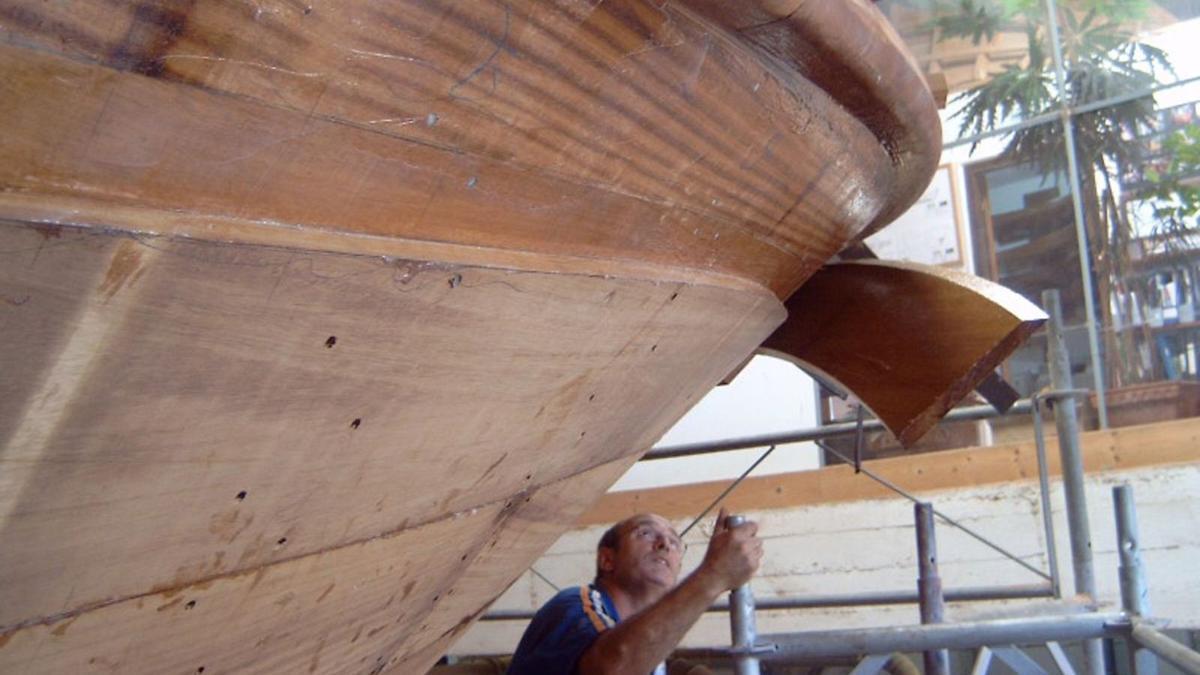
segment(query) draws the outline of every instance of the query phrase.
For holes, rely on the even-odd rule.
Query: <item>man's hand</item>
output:
[[[757,523],[747,522],[732,528],[727,523],[726,509],[721,507],[708,548],[697,574],[706,574],[719,591],[731,590],[745,584],[758,569],[762,556],[762,542],[756,537]]]
[[[694,573],[656,602],[601,634],[582,656],[577,672],[581,675],[624,675],[648,672],[669,655],[688,630],[720,595],[747,582],[757,569],[762,556],[762,544],[756,536],[757,525],[749,521],[734,528],[726,525],[726,509],[721,509],[716,526],[703,561]]]

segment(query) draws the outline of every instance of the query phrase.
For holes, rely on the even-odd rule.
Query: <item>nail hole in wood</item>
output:
[[[457,288],[461,284],[462,280],[461,275],[455,274],[449,279],[448,283],[451,288]]]
[[[196,672],[199,673],[204,673],[205,671],[205,666],[199,666]]]
[[[196,601],[195,600],[191,600],[186,603],[185,602],[184,608],[187,610],[193,609],[196,605]]]
[[[358,429],[360,426],[362,421],[361,418],[355,418],[350,424],[350,429]]]
[[[657,347],[656,343],[654,346],[653,344],[650,350],[650,351],[654,352],[657,348]]]
[[[588,398],[589,401],[593,401],[595,399],[596,395],[596,394],[592,393],[594,394],[590,394]]]
[[[239,491],[235,497],[237,501],[244,501],[248,494],[244,489],[243,491]]]
[[[336,344],[337,340],[336,336],[329,336],[325,342],[325,347],[332,349]]]
[[[281,537],[277,542],[278,545],[282,545],[286,544],[288,540],[287,537]]]
[[[669,299],[671,301],[675,300],[678,296],[678,292],[673,292]]]

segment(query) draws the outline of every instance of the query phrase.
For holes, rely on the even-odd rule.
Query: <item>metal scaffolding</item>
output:
[[[1033,418],[1043,521],[1049,569],[1045,573],[855,462],[862,474],[914,502],[920,575],[917,589],[907,592],[866,592],[837,595],[756,599],[747,584],[731,593],[729,602],[715,604],[709,611],[730,613],[732,646],[678,650],[681,656],[731,660],[738,675],[758,675],[760,662],[776,664],[852,658],[860,659],[853,675],[872,675],[881,672],[892,652],[924,652],[926,675],[950,673],[948,649],[979,649],[972,675],[983,675],[995,656],[1021,675],[1046,672],[1018,646],[1044,643],[1061,672],[1075,674],[1058,642],[1083,641],[1084,673],[1103,674],[1102,638],[1122,638],[1130,644],[1130,671],[1136,675],[1157,675],[1157,658],[1162,658],[1190,675],[1200,675],[1200,654],[1166,637],[1148,617],[1147,586],[1141,562],[1132,493],[1128,485],[1113,489],[1120,558],[1121,613],[1095,612],[1095,581],[1086,508],[1076,399],[1090,392],[1071,388],[1057,293],[1051,290],[1042,298],[1050,316],[1047,359],[1054,389],[1017,403],[1009,412],[1030,412]],[[943,623],[945,602],[1050,597],[1062,598],[1049,499],[1050,492],[1042,416],[1043,405],[1054,409],[1061,458],[1066,518],[1070,532],[1073,577],[1078,603],[1071,613],[989,621]],[[935,517],[975,538],[1044,579],[1043,583],[998,587],[943,589],[937,571],[934,526]],[[758,611],[895,604],[916,603],[920,608],[922,625],[756,635],[755,615]],[[649,452],[647,460],[771,446],[705,510],[706,514],[728,495],[776,446],[796,441],[815,441],[881,427],[877,420],[860,420],[856,423],[836,424],[796,432],[663,448]],[[986,405],[954,410],[946,419],[983,419],[1000,415]],[[532,618],[532,611],[492,611],[483,620],[518,620]],[[852,461],[835,450],[822,446],[848,463]]]
[[[728,607],[735,626],[734,646],[679,650],[682,655],[695,658],[732,659],[739,675],[758,672],[759,663],[789,663],[854,658],[861,659],[854,675],[874,675],[882,671],[887,656],[895,652],[925,652],[925,674],[950,673],[947,649],[980,649],[973,673],[985,673],[993,655],[1022,675],[1046,672],[1018,646],[1046,643],[1062,673],[1074,673],[1057,643],[1068,641],[1097,641],[1103,638],[1121,638],[1131,643],[1130,671],[1136,675],[1156,675],[1156,657],[1164,659],[1190,675],[1200,675],[1200,654],[1165,636],[1143,615],[1148,610],[1146,581],[1140,559],[1132,491],[1128,484],[1113,488],[1121,566],[1119,571],[1122,603],[1121,613],[1086,612],[978,622],[943,623],[939,612],[943,603],[936,571],[932,512],[928,505],[917,505],[918,547],[921,557],[920,596],[922,625],[758,635],[753,634],[754,620],[745,616],[755,610],[753,597],[744,592]]]
[[[863,472],[915,502],[919,576],[917,593],[922,625],[837,631],[815,631],[759,636],[738,633],[731,648],[686,650],[690,655],[735,659],[739,665],[749,662],[781,663],[850,657],[861,658],[854,675],[872,675],[881,672],[891,652],[924,652],[926,675],[943,675],[949,672],[948,649],[980,649],[973,673],[985,673],[994,655],[1021,674],[1046,672],[1017,645],[1045,643],[1062,673],[1074,673],[1057,642],[1082,640],[1084,671],[1094,675],[1104,673],[1101,638],[1114,637],[1126,639],[1130,645],[1130,670],[1136,675],[1157,675],[1156,657],[1163,658],[1189,674],[1200,675],[1200,655],[1165,636],[1148,619],[1147,586],[1140,558],[1132,491],[1128,485],[1114,488],[1114,505],[1121,562],[1119,572],[1123,612],[1114,614],[1088,613],[954,624],[943,623],[943,607],[950,594],[943,594],[937,570],[933,507],[869,472]],[[1048,497],[1049,493],[1041,410],[1043,403],[1053,404],[1057,426],[1076,593],[1094,602],[1095,582],[1083,479],[1082,457],[1075,399],[1088,391],[1071,389],[1068,355],[1062,339],[1058,292],[1049,290],[1042,298],[1050,316],[1047,358],[1055,390],[1034,396],[1028,407],[1033,414],[1039,471],[1039,486],[1051,573],[1049,591],[1061,598]],[[754,605],[753,598],[730,603],[731,617]],[[943,517],[945,521],[971,533],[953,520]],[[982,597],[1003,589],[985,589]],[[995,549],[1014,559],[1012,555],[993,545]]]

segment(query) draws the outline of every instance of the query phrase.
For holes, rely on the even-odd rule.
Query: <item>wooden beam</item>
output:
[[[861,260],[827,265],[786,302],[790,318],[763,343],[762,350],[797,362],[852,393],[870,409],[906,447],[911,446],[950,409],[983,380],[1047,319],[1044,313],[1025,298],[994,283],[948,268],[893,261]]]
[[[1007,482],[1037,481],[1036,448],[1032,442],[1012,444],[947,451],[872,461],[869,468],[914,493]],[[1163,423],[1082,433],[1083,460],[1086,472],[1095,473],[1147,466],[1200,462],[1200,417]],[[896,494],[864,476],[855,474],[851,466],[839,465],[818,470],[749,478],[730,494],[725,504],[736,511],[783,509],[805,505],[891,498]],[[728,486],[729,480],[607,494],[576,523],[585,526],[615,522],[636,512],[651,511],[669,518],[684,518],[696,515]],[[1052,474],[1060,474],[1056,439],[1051,435],[1047,440],[1048,461]]]

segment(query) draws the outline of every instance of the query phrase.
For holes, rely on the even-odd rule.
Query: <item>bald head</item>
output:
[[[650,513],[640,513],[618,522],[605,531],[598,542],[596,581],[612,573],[612,569],[605,569],[606,565],[605,561],[612,557],[604,552],[606,548],[613,555],[620,551],[624,540],[640,532],[661,536],[669,541],[669,546],[682,551],[682,540],[671,524],[664,517]]]

